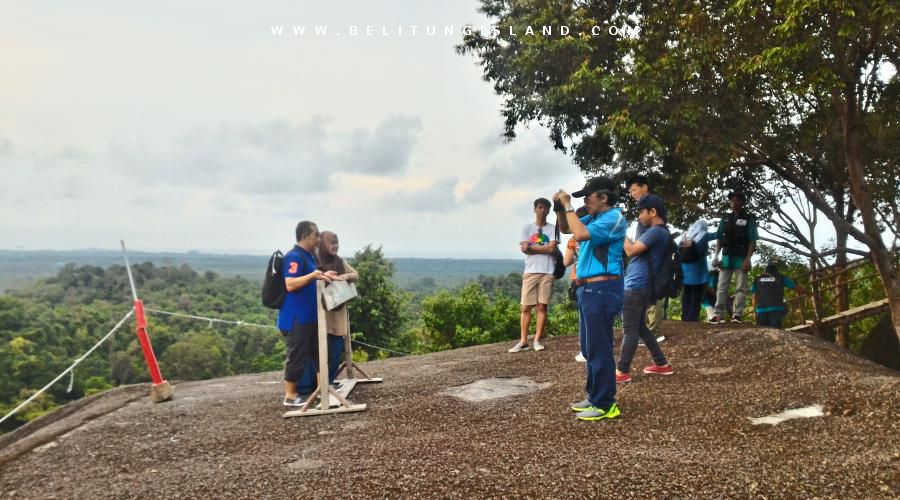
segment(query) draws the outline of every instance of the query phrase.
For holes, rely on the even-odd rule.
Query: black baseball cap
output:
[[[637,204],[637,210],[653,208],[664,221],[667,221],[667,212],[663,199],[654,194],[648,194],[641,198]]]
[[[616,189],[616,185],[612,178],[605,176],[597,176],[588,180],[582,189],[571,194],[574,197],[583,197],[588,196],[593,193],[599,191],[615,192]]]

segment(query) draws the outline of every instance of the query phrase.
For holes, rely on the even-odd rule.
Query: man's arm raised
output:
[[[561,189],[553,195],[553,199],[559,201],[566,210],[564,219],[560,219],[560,221],[565,220],[565,230],[560,222],[560,231],[568,234],[572,234],[576,241],[585,241],[591,238],[590,234],[585,225],[580,220],[575,213],[571,204],[571,195]]]

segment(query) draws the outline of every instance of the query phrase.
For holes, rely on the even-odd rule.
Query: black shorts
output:
[[[300,324],[295,321],[290,332],[282,331],[287,347],[284,372],[284,381],[294,382],[298,381],[303,375],[307,362],[316,363],[316,359],[318,347],[318,328],[317,323],[305,324]]]

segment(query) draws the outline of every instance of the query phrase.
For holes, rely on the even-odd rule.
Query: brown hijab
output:
[[[318,258],[319,269],[323,271],[334,271],[339,275],[345,274],[345,268],[343,259],[330,251],[329,246],[332,240],[337,238],[336,234],[330,231],[323,231],[321,234],[319,244],[316,251]]]

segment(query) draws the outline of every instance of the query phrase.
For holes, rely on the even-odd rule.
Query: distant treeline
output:
[[[522,261],[513,259],[441,259],[419,258],[390,258],[396,269],[391,281],[402,289],[410,290],[458,286],[481,275],[496,275],[522,271]],[[22,288],[38,279],[54,277],[65,265],[110,267],[123,264],[122,254],[115,250],[57,250],[0,250],[0,291]],[[222,277],[242,277],[254,282],[261,282],[268,255],[229,255],[194,252],[179,253],[171,252],[151,252],[129,251],[129,257],[132,262],[150,262],[157,266],[178,266],[186,265],[198,272],[211,271]]]

